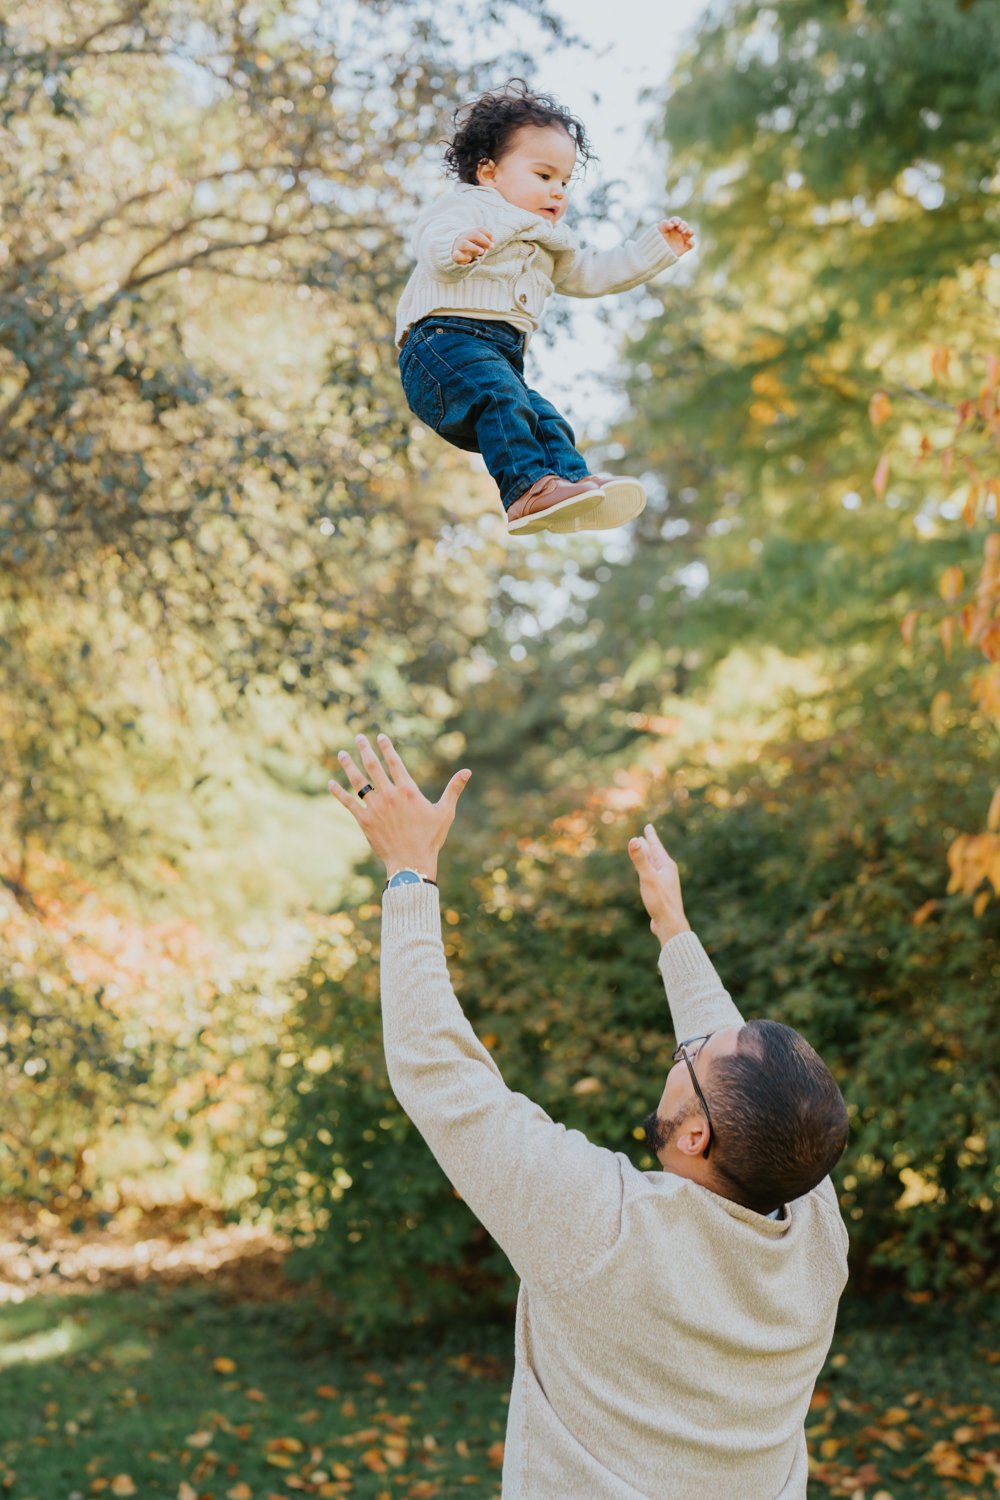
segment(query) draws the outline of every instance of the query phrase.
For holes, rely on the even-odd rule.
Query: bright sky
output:
[[[583,120],[600,161],[592,163],[587,172],[587,185],[622,179],[632,191],[625,196],[634,218],[648,224],[670,215],[671,207],[660,198],[661,160],[644,139],[654,117],[654,106],[639,99],[644,89],[663,85],[685,40],[708,4],[703,0],[550,0],[551,7],[594,49],[588,53],[557,48],[549,42],[547,55],[539,63],[534,80],[539,88],[553,93]],[[638,293],[623,298],[608,297],[592,303],[567,299],[572,305],[572,334],[559,333],[552,348],[536,337],[529,352],[528,379],[565,412],[580,437],[597,435],[621,408],[615,356],[629,303]],[[614,321],[610,327],[600,320],[609,313]]]

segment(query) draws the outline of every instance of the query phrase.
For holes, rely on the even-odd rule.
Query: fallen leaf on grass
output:
[[[213,1368],[217,1373],[224,1374],[231,1374],[237,1369],[236,1362],[230,1358],[222,1356],[218,1357],[213,1360]]]
[[[128,1474],[119,1474],[112,1479],[110,1487],[112,1494],[116,1496],[132,1496],[138,1493],[134,1482]]]

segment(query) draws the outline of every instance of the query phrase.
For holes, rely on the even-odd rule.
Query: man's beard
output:
[[[673,1120],[662,1120],[655,1109],[645,1117],[642,1126],[648,1147],[653,1156],[658,1156],[663,1147],[668,1143],[677,1122]]]

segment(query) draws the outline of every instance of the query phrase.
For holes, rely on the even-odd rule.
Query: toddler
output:
[[[481,453],[498,486],[510,534],[602,530],[620,525],[642,512],[647,497],[639,480],[589,472],[568,422],[547,400],[525,384],[524,350],[552,291],[585,298],[625,291],[653,277],[693,247],[693,232],[682,219],[671,218],[611,250],[580,249],[563,219],[578,152],[586,162],[591,155],[583,124],[549,96],[534,94],[517,78],[500,91],[486,94],[459,110],[445,160],[459,183],[420,214],[412,239],[417,263],[399,302],[396,336],[402,385],[411,410],[455,447]]]

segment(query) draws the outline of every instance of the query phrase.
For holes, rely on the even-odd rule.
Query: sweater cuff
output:
[[[683,931],[672,938],[662,947],[659,959],[659,967],[668,995],[706,985],[716,986],[718,982],[716,971],[696,934],[692,931]]]
[[[404,885],[383,892],[381,909],[382,915],[381,921],[383,937],[415,935],[440,935],[440,895],[437,887],[421,881],[420,885]]]
[[[660,271],[676,263],[679,258],[671,248],[658,228],[654,226],[640,234],[635,242],[643,258],[653,271]]]

